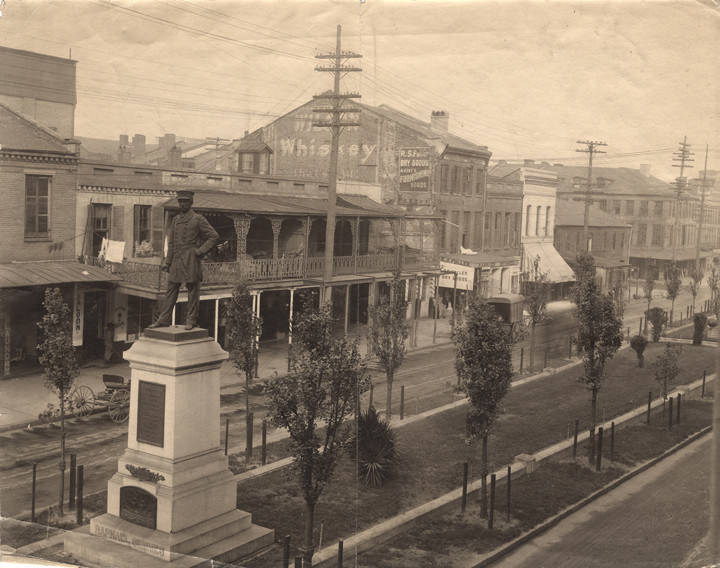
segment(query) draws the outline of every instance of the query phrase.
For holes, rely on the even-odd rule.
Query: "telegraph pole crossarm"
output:
[[[676,198],[675,201],[675,210],[672,240],[672,263],[676,263],[677,249],[677,244],[679,240],[678,229],[680,202],[680,197],[687,184],[687,180],[684,174],[684,169],[694,167],[688,163],[694,161],[693,154],[690,150],[691,145],[687,143],[687,137],[685,136],[682,142],[678,142],[680,147],[673,155],[672,161],[680,163],[671,166],[680,168],[680,175],[676,178],[675,183]]]
[[[589,208],[591,199],[590,194],[592,186],[592,166],[594,154],[606,153],[605,151],[597,149],[600,146],[607,146],[607,143],[601,141],[583,140],[579,140],[575,143],[586,145],[585,149],[576,149],[576,152],[587,153],[589,154],[588,168],[587,185],[584,210],[584,224],[583,235],[585,243],[585,249],[587,253],[591,252],[591,248],[589,238]]]

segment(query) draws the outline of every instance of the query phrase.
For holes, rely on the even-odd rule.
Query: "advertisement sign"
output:
[[[443,273],[439,279],[439,287],[452,288],[454,287],[454,276],[453,272],[457,272],[457,290],[472,290],[474,283],[474,267],[470,267],[452,263],[442,262],[440,263],[442,271],[452,271],[449,273]]]
[[[419,147],[415,148],[401,148],[398,150],[399,156],[399,191],[416,191],[425,192],[429,191],[430,171],[430,155],[431,149],[428,147]]]
[[[73,303],[72,343],[73,346],[81,346],[83,342],[84,314],[84,291],[79,288],[78,284],[75,284],[73,294],[74,298]]]

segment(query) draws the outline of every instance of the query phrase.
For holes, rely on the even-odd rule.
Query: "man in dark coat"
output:
[[[176,303],[181,283],[185,283],[188,290],[188,305],[185,329],[189,330],[197,325],[199,309],[200,283],[202,279],[201,257],[207,253],[218,241],[219,235],[204,217],[191,209],[194,195],[192,191],[181,190],[177,192],[177,197],[180,213],[173,218],[167,234],[167,254],[161,269],[168,272],[168,285],[162,308],[157,320],[148,327],[152,328],[170,325],[171,314]]]

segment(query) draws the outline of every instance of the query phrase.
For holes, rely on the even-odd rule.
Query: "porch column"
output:
[[[251,221],[251,217],[240,215],[234,215],[232,218],[236,235],[236,260],[241,260],[247,253],[247,238],[249,231]]]
[[[350,285],[346,283],[345,290],[345,299],[344,322],[344,336],[347,337],[348,331],[349,309]]]
[[[307,279],[307,266],[309,254],[309,237],[311,225],[311,221],[309,215],[301,222],[303,223],[304,237],[304,241],[303,268],[303,277]]]
[[[273,259],[277,259],[279,256],[279,236],[283,219],[281,218],[275,218],[271,220],[273,235]]]
[[[11,342],[11,335],[10,316],[7,309],[2,313],[3,319],[3,376],[10,375]]]
[[[259,342],[260,336],[258,332],[255,337],[255,378],[259,378]],[[254,295],[255,300],[253,308],[254,308],[255,317],[259,320],[261,307],[260,301],[261,297],[261,292],[259,289]]]
[[[290,370],[292,355],[293,322],[294,302],[294,288],[290,288],[289,314],[288,325],[288,371]]]
[[[375,278],[373,278],[372,282],[369,283],[368,296],[368,311],[367,334],[366,344],[367,349],[366,356],[368,357],[372,356],[371,333],[373,323],[372,309],[375,305],[375,301],[377,282]]]
[[[215,306],[214,331],[214,335],[213,337],[216,342],[218,340],[219,314],[219,299],[215,299]]]
[[[358,270],[357,264],[358,264],[359,238],[359,217],[355,217],[354,221],[351,225],[351,229],[353,234],[352,249],[352,255],[354,263],[354,273],[357,274]]]

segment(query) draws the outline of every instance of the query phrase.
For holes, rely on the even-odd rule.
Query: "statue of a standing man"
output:
[[[188,290],[188,302],[185,329],[189,330],[197,325],[199,310],[200,284],[202,277],[201,259],[218,241],[219,235],[205,218],[191,209],[194,193],[186,190],[178,190],[177,197],[180,213],[173,218],[167,234],[167,254],[161,269],[168,272],[168,285],[161,311],[156,321],[148,327],[152,328],[170,325],[171,316],[176,303],[181,283],[185,283]]]

